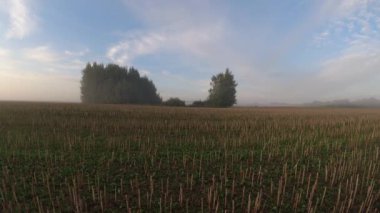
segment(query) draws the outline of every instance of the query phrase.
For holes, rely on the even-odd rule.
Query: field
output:
[[[369,212],[380,212],[380,110],[370,109],[252,108],[213,109],[70,104],[18,103],[2,102],[0,108],[0,211],[79,212]]]

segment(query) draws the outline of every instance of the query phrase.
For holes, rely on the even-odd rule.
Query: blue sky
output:
[[[159,92],[163,98],[178,97],[188,101],[203,99],[207,97],[211,76],[228,68],[233,72],[238,83],[237,96],[239,105],[264,104],[276,102],[299,103],[317,100],[374,98],[380,98],[380,0],[254,0],[250,1],[208,0],[112,0],[108,1],[90,0],[65,1],[59,0],[0,0],[0,100],[68,101],[73,102],[80,101],[80,85],[81,71],[87,62],[116,63],[125,66],[134,66],[154,81]]]

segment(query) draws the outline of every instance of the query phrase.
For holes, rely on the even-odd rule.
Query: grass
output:
[[[65,104],[1,102],[0,108],[0,202],[2,211],[77,212],[274,212],[380,212],[380,167],[380,110],[368,109],[266,108],[205,109],[133,106]]]

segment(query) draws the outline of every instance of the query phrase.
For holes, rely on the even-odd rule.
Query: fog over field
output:
[[[302,1],[298,0],[282,1],[271,0],[265,1],[208,1],[144,0],[84,1],[0,0],[0,100],[17,100],[79,102],[81,71],[88,62],[116,63],[122,66],[135,66],[145,75],[154,81],[158,91],[163,98],[180,97],[184,100],[191,101],[202,99],[207,96],[211,76],[228,68],[234,73],[237,84],[237,105],[270,105],[274,103],[299,104],[317,101],[329,101],[346,99],[355,100],[380,97],[380,0],[318,0]]]

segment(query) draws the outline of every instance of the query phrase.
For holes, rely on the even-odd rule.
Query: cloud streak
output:
[[[22,39],[28,35],[32,32],[35,26],[35,20],[25,1],[26,0],[8,0],[9,7],[9,11],[10,27],[6,33],[6,38],[9,39]]]
[[[112,61],[121,64],[133,63],[133,60],[139,57],[164,51],[177,51],[198,56],[202,56],[207,54],[207,49],[210,44],[217,42],[217,41],[223,30],[221,26],[212,26],[205,28],[191,28],[184,31],[156,31],[141,33],[137,35],[130,36],[117,44],[110,47],[107,52],[107,57]]]
[[[130,63],[137,57],[153,53],[164,47],[164,44],[169,38],[165,35],[157,33],[153,33],[144,35],[137,37],[133,37],[120,42],[114,46],[110,47],[107,53],[107,57],[114,62],[121,64],[126,64]]]

